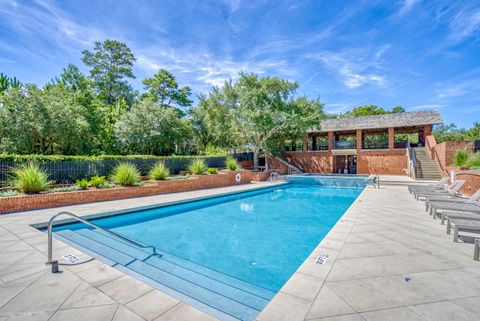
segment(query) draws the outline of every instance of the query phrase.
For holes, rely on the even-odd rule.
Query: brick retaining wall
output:
[[[474,145],[473,141],[446,141],[448,142],[443,142],[436,145],[437,153],[438,151],[439,161],[444,168],[451,166],[453,158],[453,156],[457,150],[466,149],[468,153],[473,153],[474,149]]]
[[[399,149],[397,150],[372,150],[368,151],[362,150],[357,156],[357,174],[370,174],[393,175],[407,175],[408,165],[408,159],[404,149]]]
[[[470,171],[461,171],[456,173],[456,179],[461,179],[466,180],[465,184],[461,188],[460,192],[467,195],[471,195],[477,191],[480,187],[480,170],[474,170]]]
[[[236,184],[235,177],[237,173],[241,173],[241,179],[240,184],[245,184],[249,183],[253,180],[265,180],[268,175],[261,173],[253,173],[250,171],[233,171],[224,173],[210,175],[194,176],[186,179],[182,179],[159,181],[153,182],[146,186],[124,187],[105,189],[41,194],[12,196],[0,198],[0,214],[30,210],[63,206],[95,202],[156,195],[161,194],[187,191],[228,186]]]

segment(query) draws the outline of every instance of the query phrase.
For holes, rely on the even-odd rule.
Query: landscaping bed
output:
[[[189,191],[210,188],[215,188],[239,184],[246,184],[252,181],[260,181],[268,179],[268,173],[256,173],[246,170],[240,170],[238,171],[225,171],[218,174],[200,175],[194,175],[187,178],[156,181],[152,181],[142,186],[116,187],[101,189],[92,189],[76,191],[53,193],[25,194],[14,196],[9,196],[0,198],[0,214],[30,210],[96,202],[130,198],[148,196],[169,193]],[[237,173],[241,173],[241,178],[239,182],[235,180]]]

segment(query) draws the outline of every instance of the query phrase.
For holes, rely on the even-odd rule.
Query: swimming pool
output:
[[[80,223],[64,225],[54,228],[55,235],[104,261],[153,285],[221,319],[228,320],[253,320],[303,262],[363,190],[359,188],[339,188],[305,184],[289,184],[203,200],[139,211],[91,220],[96,224],[144,244],[153,245],[162,256],[150,256],[150,250],[136,248],[111,236]]]
[[[377,178],[373,175],[351,174],[322,174],[304,173],[302,174],[290,175],[286,177],[287,182],[302,184],[321,185],[326,186],[339,187],[362,188],[368,185],[373,185],[376,181]]]

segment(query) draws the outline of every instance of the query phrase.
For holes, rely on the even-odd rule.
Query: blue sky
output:
[[[329,112],[340,112],[357,105],[374,104],[388,108],[398,105],[404,106],[407,110],[438,109],[446,122],[453,122],[462,127],[470,127],[474,121],[480,121],[480,1],[432,1],[410,0],[388,1],[245,1],[239,0],[205,1],[142,1],[90,1],[82,0],[54,1],[0,0],[0,71],[21,81],[42,85],[60,73],[68,63],[73,63],[88,71],[81,62],[81,50],[92,48],[94,40],[115,39],[127,43],[136,56],[134,87],[141,90],[141,80],[162,68],[172,71],[182,85],[190,85],[196,94],[208,91],[211,86],[221,84],[226,77],[236,77],[241,70],[296,80],[300,83],[299,93],[314,98],[320,97]]]

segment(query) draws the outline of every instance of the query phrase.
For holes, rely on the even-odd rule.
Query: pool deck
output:
[[[404,186],[389,186],[378,189],[368,187],[259,316],[257,320],[325,320],[347,321],[406,320],[480,320],[480,262],[472,261],[473,245],[452,242],[452,237],[445,234],[445,227],[425,213],[423,202],[416,202]],[[52,275],[46,265],[46,235],[29,225],[48,221],[50,216],[62,210],[68,210],[80,215],[100,213],[237,191],[271,185],[269,182],[246,185],[81,205],[4,215],[0,216],[0,320],[60,320],[64,321],[129,320],[213,320],[215,319],[96,260],[80,265],[61,268],[63,273]],[[54,240],[54,257],[72,253],[83,258],[89,257],[60,241]],[[316,264],[315,259],[321,254],[329,255],[324,265]]]

